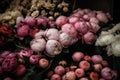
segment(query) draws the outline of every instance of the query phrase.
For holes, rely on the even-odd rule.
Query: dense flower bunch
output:
[[[55,67],[55,68],[48,70],[47,74],[44,80],[111,80],[116,76],[116,72],[110,68],[108,66],[108,62],[102,58],[103,57],[99,55],[95,55],[91,56],[85,55],[81,52],[74,52],[72,56],[72,61],[74,61],[70,64],[67,64],[67,61],[64,60],[59,62],[60,63],[56,66]]]
[[[101,26],[100,23],[102,23],[106,24],[111,20],[111,16],[107,13],[105,13],[101,11],[95,11],[88,9],[79,9],[75,10],[70,16],[69,10],[70,4],[62,0],[63,1],[55,0],[32,0],[29,5],[26,6],[24,10],[27,12],[23,15],[23,6],[29,2],[30,1],[22,0],[22,4],[18,4],[21,2],[15,3],[18,7],[20,11],[13,11],[7,12],[3,15],[5,16],[0,16],[0,20],[2,24],[0,24],[0,47],[1,47],[8,42],[12,40],[12,44],[11,45],[16,48],[7,50],[6,49],[2,50],[0,48],[0,80],[34,80],[36,77],[36,80],[43,80],[43,76],[46,72],[47,74],[48,75],[44,76],[45,80],[77,80],[75,79],[84,80],[112,80],[115,76],[116,78],[116,72],[109,68],[107,60],[103,60],[103,57],[99,55],[95,55],[89,56],[81,52],[74,52],[78,50],[69,50],[71,49],[75,46],[75,48],[79,48],[75,44],[78,42],[81,42],[80,46],[81,45],[89,46],[94,45],[95,42],[97,37],[96,33],[100,30]],[[67,53],[67,59],[69,56],[69,59],[60,61]],[[65,16],[65,15],[69,14],[69,17]],[[10,24],[10,26],[6,24],[2,23],[6,23]],[[54,62],[56,62],[54,66],[53,67]],[[12,5],[11,8],[13,7]]]
[[[96,38],[96,33],[100,28],[99,22],[100,24],[100,22],[105,23],[107,23],[111,18],[109,14],[107,13],[105,13],[101,11],[93,11],[89,9],[78,9],[72,12],[74,13],[70,14],[72,15],[68,17],[64,16],[60,16],[56,19],[55,24],[56,22],[57,26],[59,26],[63,32],[71,34],[73,37],[74,35],[75,40],[76,38],[81,39],[82,39],[82,41],[86,44],[93,44],[95,42]]]
[[[58,16],[63,15],[68,15],[70,12],[69,8],[70,10],[70,4],[66,2],[63,0],[32,0],[31,5],[31,7],[28,14],[29,16],[36,17],[40,15],[48,18],[52,20],[55,20]]]

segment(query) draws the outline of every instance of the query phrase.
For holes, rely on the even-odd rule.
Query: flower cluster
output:
[[[81,39],[82,39],[82,41],[86,44],[91,44],[95,42],[96,38],[96,33],[100,28],[99,22],[100,24],[100,22],[105,23],[107,23],[109,21],[110,17],[111,16],[109,16],[105,13],[101,11],[93,11],[89,9],[78,9],[72,12],[74,13],[70,14],[72,15],[68,17],[64,16],[60,16],[56,19],[55,23],[58,24],[56,25],[60,27],[62,31],[68,33],[72,35],[70,36],[74,36],[75,40],[76,38]],[[90,36],[92,37],[89,37]]]
[[[44,80],[57,80],[55,79],[60,80],[111,80],[116,76],[116,72],[110,68],[108,66],[108,62],[102,58],[103,57],[99,55],[87,56],[89,55],[84,55],[84,53],[80,52],[74,52],[72,56],[72,61],[73,61],[72,63],[68,65],[67,62],[68,61],[60,61],[58,65],[56,66],[55,67],[55,68],[48,70],[47,74]]]

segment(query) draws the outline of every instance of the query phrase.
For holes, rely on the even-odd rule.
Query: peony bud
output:
[[[100,55],[93,55],[92,58],[93,63],[95,64],[99,64],[100,63],[101,64],[103,60],[102,56]]]
[[[74,71],[70,71],[68,72],[67,72],[65,76],[65,80],[76,80],[76,76]]]
[[[65,73],[65,68],[61,66],[56,66],[54,70],[55,73],[61,75],[63,75],[64,71]]]
[[[84,76],[85,73],[83,69],[78,68],[78,69],[75,70],[75,73],[78,78]]]
[[[96,16],[99,21],[106,23],[108,22],[108,19],[105,13],[100,12],[100,14],[99,12]]]
[[[47,59],[43,58],[39,60],[39,66],[42,68],[47,68],[49,64],[49,61]]]
[[[81,61],[81,60],[84,56],[85,55],[81,52],[76,52],[74,53],[73,53],[72,57],[73,61],[77,61],[77,62]]]
[[[37,64],[39,62],[40,56],[41,55],[31,55],[29,59],[29,62],[32,64]]]
[[[90,67],[90,63],[86,61],[82,61],[79,63],[79,67],[85,70],[86,72]]]

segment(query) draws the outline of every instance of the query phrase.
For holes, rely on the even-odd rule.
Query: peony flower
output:
[[[66,73],[65,76],[65,80],[76,80],[76,76],[74,71],[70,71]]]
[[[85,74],[84,70],[80,68],[79,68],[75,70],[75,73],[78,78],[84,76]]]
[[[84,34],[88,32],[89,28],[86,23],[87,22],[76,22],[74,28],[75,26],[75,28],[79,33]]]
[[[65,68],[61,66],[56,66],[54,70],[55,73],[61,75],[63,75],[64,71],[65,73]]]
[[[85,70],[86,72],[90,67],[90,63],[86,61],[82,60],[84,61],[82,61],[79,63],[79,67]]]
[[[50,80],[61,80],[61,79],[60,75],[56,74],[53,74]]]
[[[17,28],[17,33],[18,37],[24,37],[29,35],[29,31],[30,29],[28,25],[24,25]]]
[[[20,76],[22,76],[26,71],[26,67],[24,65],[20,64],[20,66],[19,64],[15,71],[15,75]]]
[[[98,24],[99,22],[99,20],[95,17],[91,17],[89,21],[92,23]]]
[[[65,34],[64,32],[60,34],[59,39],[60,42],[63,47],[67,47],[71,45],[71,41],[73,40],[71,36],[66,33]]]
[[[45,35],[45,31],[41,30],[35,34],[35,39],[40,39],[44,37]]]
[[[65,16],[59,16],[56,20],[55,22],[57,26],[62,27],[62,25],[66,24],[68,21],[67,17]]]
[[[81,61],[84,56],[85,55],[81,52],[77,52],[73,53],[72,57],[73,61],[77,61],[77,62]]]
[[[32,64],[37,64],[39,62],[40,56],[41,55],[31,55],[29,59],[29,62]]]
[[[98,80],[99,78],[99,77],[98,73],[94,72],[91,72],[90,75],[90,79],[93,80]]]
[[[34,26],[36,22],[36,21],[33,17],[29,16],[27,16],[24,20],[25,23],[27,23],[27,25],[32,26]]]
[[[100,26],[98,24],[90,22],[92,23],[90,23],[91,25],[91,31],[95,33],[100,29]]]
[[[54,40],[48,40],[46,45],[46,49],[47,55],[55,57],[53,56],[60,54],[62,50],[62,46],[61,45],[58,41]]]
[[[47,59],[43,58],[42,57],[39,61],[39,66],[42,68],[47,68],[49,64],[49,61]]]
[[[70,16],[68,19],[69,23],[72,24],[76,23],[79,19],[78,17],[74,16]]]
[[[46,45],[46,41],[42,38],[40,39],[33,39],[30,44],[32,50],[36,52],[39,52],[40,50],[40,52],[44,50]]]
[[[18,54],[19,59],[20,58],[29,57],[33,54],[33,51],[31,49],[25,48],[27,49],[21,50]]]
[[[99,14],[98,12],[96,16],[99,21],[106,23],[108,22],[108,19],[105,13],[101,12]]]
[[[0,57],[4,58],[10,54],[10,51],[3,51],[0,55]]]
[[[10,58],[5,58],[2,64],[2,67],[3,71],[10,72],[14,70],[16,68],[18,63],[17,64],[17,59],[13,57],[8,57]]]
[[[92,62],[95,64],[99,64],[100,63],[101,64],[103,60],[102,56],[100,55],[93,55],[92,58]]]
[[[87,45],[93,44],[96,39],[96,35],[91,32],[87,32],[83,37],[83,41],[87,44],[89,44]]]
[[[63,25],[61,30],[63,31],[61,32],[64,32],[71,36],[73,38],[77,37],[77,32],[75,28],[74,28],[72,24],[68,24],[68,23],[64,25]]]
[[[111,80],[113,76],[112,75],[112,70],[110,68],[106,67],[102,69],[101,74],[104,79]]]
[[[45,38],[49,39],[50,40],[59,40],[59,36],[60,34],[58,30],[54,28],[51,28],[45,31]]]
[[[95,70],[96,71],[100,72],[102,69],[102,65],[100,64],[95,64],[93,65]]]

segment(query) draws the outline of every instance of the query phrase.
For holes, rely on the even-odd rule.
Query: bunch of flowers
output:
[[[89,56],[84,54],[85,53],[79,52],[74,52],[71,58],[72,58],[72,62],[69,64],[67,63],[68,61],[63,60],[58,63],[55,67],[49,70],[48,69],[47,75],[46,75],[44,80],[111,80],[115,77],[117,76],[115,71],[110,68],[109,67],[108,62],[105,60],[104,60],[102,56],[98,55]]]

